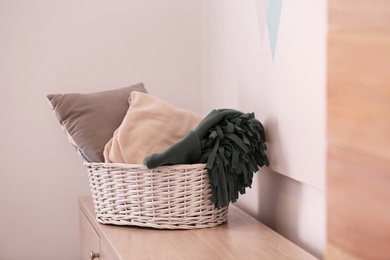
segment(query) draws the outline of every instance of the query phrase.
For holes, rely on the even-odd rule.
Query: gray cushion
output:
[[[142,82],[129,87],[87,94],[76,93],[60,94],[49,94],[47,97],[60,123],[68,136],[69,141],[74,145],[87,162],[104,162],[103,153],[104,147],[111,138],[114,132],[120,125],[129,107],[128,100],[132,91],[147,92]]]

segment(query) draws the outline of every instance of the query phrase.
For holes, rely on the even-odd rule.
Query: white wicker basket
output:
[[[204,164],[163,166],[153,169],[148,169],[145,165],[101,163],[86,163],[96,215],[97,221],[104,224],[126,225],[148,227],[163,229],[189,229],[213,227],[223,223],[227,220],[228,207],[216,208],[210,200],[211,196],[211,189],[208,174]]]

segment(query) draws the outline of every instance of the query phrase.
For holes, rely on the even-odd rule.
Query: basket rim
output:
[[[147,165],[141,164],[136,164],[116,163],[95,162],[84,162],[84,166],[87,167],[93,167],[100,166],[104,167],[106,166],[110,167],[127,168],[135,168],[149,170],[155,170],[167,168],[182,169],[186,169],[190,167],[193,168],[206,168],[206,164],[205,163],[185,164],[165,165],[150,169],[145,166]]]

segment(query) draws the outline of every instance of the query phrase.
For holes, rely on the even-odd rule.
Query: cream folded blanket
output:
[[[200,115],[177,107],[161,99],[149,94],[133,91],[129,99],[130,106],[121,124],[105,147],[104,152],[104,158],[106,163],[114,163],[143,164],[144,158],[154,153],[159,153],[164,151],[168,148],[182,139],[201,122],[202,118]]]

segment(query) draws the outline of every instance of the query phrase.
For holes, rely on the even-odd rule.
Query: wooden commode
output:
[[[247,259],[270,259],[274,260],[279,259],[316,259],[316,258],[233,205],[229,205],[229,216],[227,222],[216,227],[202,229],[184,230],[163,230],[125,226],[106,225],[98,223],[95,218],[95,214],[91,197],[86,196],[79,199],[80,211],[81,250],[82,259],[98,259],[102,260],[115,259],[170,259],[197,259]]]

